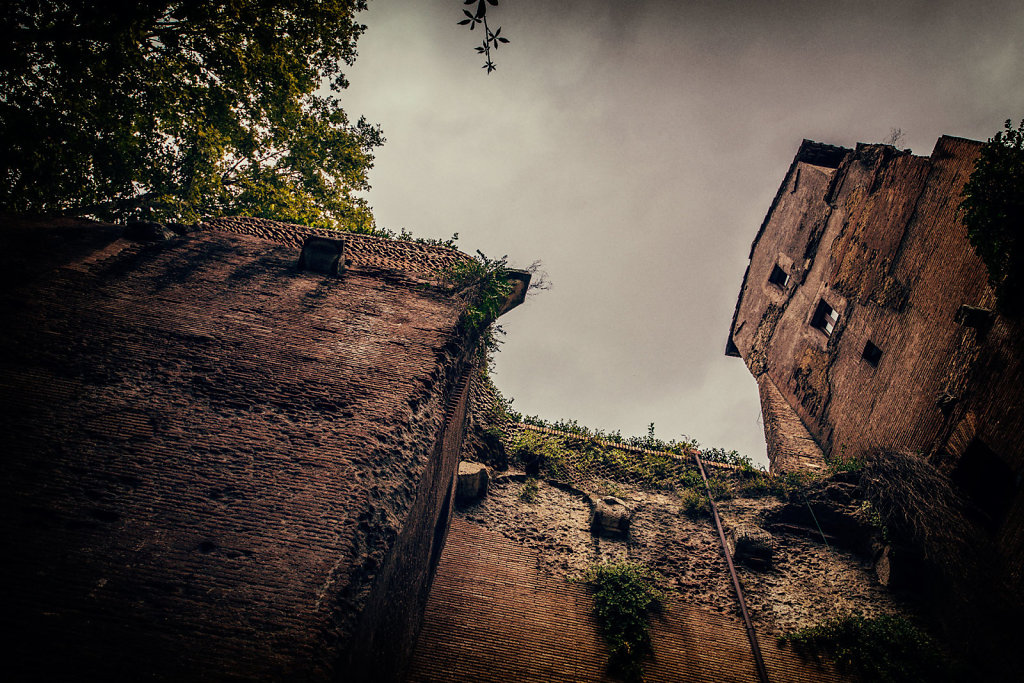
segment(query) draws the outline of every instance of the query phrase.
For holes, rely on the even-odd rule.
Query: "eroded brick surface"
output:
[[[607,652],[592,611],[592,597],[586,586],[545,571],[536,551],[456,516],[441,561],[415,654],[410,680],[415,683],[492,682],[578,683],[616,681],[607,671]],[[698,609],[671,595],[663,612],[651,618],[652,656],[646,662],[645,680],[653,682],[758,681],[747,635],[739,618]],[[771,681],[843,681],[833,670],[800,659],[789,650],[779,648],[772,636],[758,638]]]
[[[233,231],[210,228],[151,245],[123,240],[114,225],[4,225],[0,265],[5,284],[0,300],[0,431],[4,444],[0,467],[4,527],[4,621],[19,634],[6,668],[17,676],[42,679],[70,670],[78,677],[185,680],[324,679],[335,674],[355,631],[372,641],[369,651],[398,660],[415,629],[447,524],[448,502],[464,421],[466,351],[457,332],[460,303],[421,282],[421,272],[454,257],[445,249],[413,245],[426,256],[415,274],[402,268],[418,257],[407,248],[358,256],[340,280],[295,269],[304,229],[272,223],[263,231],[232,224]],[[380,597],[391,594],[399,611]]]
[[[819,144],[804,141],[755,241],[732,327],[728,351],[742,356],[761,387],[770,458],[777,469],[820,467],[823,458],[804,448],[808,433],[826,455],[842,458],[881,448],[930,456],[950,473],[967,468],[988,483],[965,491],[979,506],[992,508],[992,523],[1018,585],[1024,560],[1024,341],[1024,322],[995,314],[987,330],[956,320],[961,305],[994,310],[995,297],[987,282],[987,270],[969,243],[958,213],[961,193],[978,153],[979,142],[942,136],[929,157],[920,157],[882,145],[864,145],[822,156]],[[839,317],[830,336],[815,326],[815,311],[823,300]],[[776,267],[789,279],[782,283],[772,273]],[[870,358],[869,342],[880,354]]]

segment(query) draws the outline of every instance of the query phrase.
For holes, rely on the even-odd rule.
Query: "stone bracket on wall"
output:
[[[523,303],[525,299],[532,277],[530,272],[524,270],[512,269],[508,269],[506,275],[508,280],[512,286],[512,291],[500,309],[498,315],[500,316]]]
[[[299,257],[298,266],[299,270],[317,272],[336,277],[340,277],[344,270],[345,264],[345,241],[341,239],[332,239],[316,236],[308,236],[303,243]]]

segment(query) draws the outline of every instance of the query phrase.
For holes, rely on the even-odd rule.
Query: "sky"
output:
[[[767,463],[756,384],[741,360],[723,355],[752,240],[803,138],[844,146],[885,140],[897,127],[904,133],[899,145],[927,156],[941,134],[985,140],[1008,118],[1024,118],[1024,2],[889,2],[541,0],[502,0],[488,11],[488,22],[511,40],[493,55],[498,70],[486,75],[475,49],[481,34],[459,25],[461,0],[371,0],[342,104],[351,117],[363,116],[382,127],[387,143],[377,151],[368,198],[379,226],[427,237],[459,236],[459,247],[525,266],[539,259],[553,286],[501,318],[506,341],[496,358],[495,382],[520,412],[640,435],[653,421],[658,438],[694,437],[704,445],[736,450]]]

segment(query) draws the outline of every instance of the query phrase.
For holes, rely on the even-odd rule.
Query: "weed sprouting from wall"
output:
[[[440,273],[441,281],[460,293],[466,293],[467,308],[464,320],[471,329],[482,330],[497,318],[502,307],[512,292],[513,286],[508,276],[507,258],[491,259],[478,250],[474,258],[457,261]]]
[[[539,489],[536,478],[528,477],[521,488],[519,493],[519,497],[523,502],[532,503],[536,502],[539,494]]]
[[[707,496],[698,490],[689,488],[678,489],[679,504],[681,513],[692,519],[696,519],[710,516],[711,512]]]
[[[680,469],[690,466],[664,454],[636,453],[602,445],[592,440],[573,439],[522,429],[511,437],[509,445],[509,457],[529,474],[542,474],[548,478],[577,483],[583,480],[609,479],[650,488],[670,489],[678,477]]]
[[[654,423],[650,424],[646,435],[624,437],[619,430],[612,432],[587,427],[575,420],[565,419],[550,421],[535,415],[531,416],[522,416],[522,422],[534,426],[555,430],[583,438],[657,451],[669,452],[679,455],[686,455],[694,448],[698,448],[700,443],[685,436],[667,442],[654,436]],[[742,458],[736,451],[727,452],[721,449],[711,449],[711,454],[707,459],[727,458],[731,455]]]
[[[857,675],[867,681],[939,681],[948,680],[945,663],[935,642],[924,632],[902,617],[888,615],[871,618],[855,613],[834,618],[811,627],[804,628],[779,637],[780,645],[789,644],[801,656],[817,658],[823,655],[835,661],[841,670]]]
[[[690,458],[693,441],[658,442],[679,452],[665,451],[645,452],[628,450],[584,434],[603,434],[577,426],[574,434],[555,434],[522,428],[512,432],[508,441],[509,460],[532,476],[558,480],[592,490],[608,490],[607,482],[613,481],[648,489],[675,490],[688,514],[700,516],[707,494],[703,481]],[[753,465],[750,459],[735,452],[708,448],[700,455],[703,460],[730,465],[730,471],[709,472],[709,486],[713,497],[717,500],[739,497],[749,498],[771,496],[787,501],[807,483],[806,477],[798,474],[773,475]]]
[[[864,468],[865,462],[864,458],[860,456],[848,454],[845,449],[837,453],[830,453],[825,455],[825,461],[829,474],[833,474],[848,472],[856,472],[860,471]]]
[[[593,565],[581,578],[591,586],[594,596],[593,612],[609,650],[609,667],[612,672],[622,676],[628,681],[640,681],[644,678],[642,660],[651,650],[648,621],[650,612],[660,607],[664,594],[657,588],[657,575],[647,567],[638,563],[624,561],[615,563]]]

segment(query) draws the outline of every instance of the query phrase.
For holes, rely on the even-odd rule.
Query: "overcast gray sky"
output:
[[[501,319],[509,334],[497,360],[496,383],[524,413],[577,419],[590,426],[641,435],[651,421],[665,440],[686,434],[708,445],[739,449],[763,463],[765,450],[756,386],[740,360],[722,355],[750,244],[802,138],[842,145],[882,141],[897,127],[904,131],[903,145],[927,156],[941,133],[986,140],[1009,118],[1024,118],[1024,2],[780,2],[576,0],[505,0],[489,10],[489,21],[512,40],[495,54],[498,70],[487,76],[474,49],[480,34],[460,26],[461,0],[371,0],[349,90],[342,95],[345,109],[381,125],[388,140],[377,156],[369,198],[379,225],[433,238],[460,234],[459,246],[524,265],[541,258],[554,286]]]

